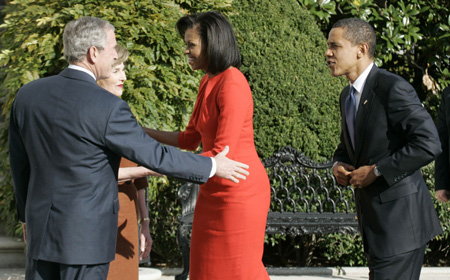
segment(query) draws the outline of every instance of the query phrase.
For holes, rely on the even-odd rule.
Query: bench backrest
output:
[[[289,147],[284,147],[278,152],[263,161],[270,179],[271,189],[271,211],[284,212],[301,212],[308,213],[313,212],[324,213],[328,212],[333,213],[351,213],[355,212],[354,197],[354,191],[352,187],[348,186],[344,187],[337,184],[331,170],[333,162],[329,161],[322,163],[317,163],[307,157],[296,149]]]
[[[271,204],[268,216],[266,232],[269,234],[278,233],[292,235],[303,235],[308,234],[338,232],[355,234],[358,230],[355,211],[354,192],[352,187],[338,185],[331,171],[332,162],[317,163],[292,147],[285,147],[263,161],[270,179],[271,189]],[[180,187],[178,194],[182,207],[182,215],[180,219],[183,223],[191,224],[199,189],[199,185],[192,183],[186,183]]]

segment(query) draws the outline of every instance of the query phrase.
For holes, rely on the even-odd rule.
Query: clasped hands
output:
[[[439,201],[444,202],[448,202],[450,198],[450,191],[446,190],[442,190],[444,189],[440,190],[436,190],[436,197]]]
[[[375,165],[370,165],[362,166],[357,169],[353,166],[342,162],[338,162],[333,168],[333,173],[338,183],[343,186],[352,185],[356,188],[363,188],[369,185],[376,180],[377,176],[375,175],[374,170]]]

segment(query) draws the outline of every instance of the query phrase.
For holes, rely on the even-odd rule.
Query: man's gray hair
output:
[[[93,17],[84,17],[71,21],[66,25],[63,36],[64,50],[64,56],[69,63],[79,62],[82,61],[87,54],[90,47],[94,46],[102,50],[103,50],[106,44],[107,38],[106,30],[110,29],[114,31],[114,26],[107,21]]]

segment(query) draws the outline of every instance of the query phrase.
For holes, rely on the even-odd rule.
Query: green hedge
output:
[[[377,36],[376,64],[405,78],[414,86],[420,98],[432,116],[436,116],[442,90],[450,84],[450,19],[447,14],[450,7],[450,0],[379,0],[375,1],[369,0],[350,1],[344,0],[325,1],[309,0],[296,0],[312,13],[318,21],[325,34],[338,19],[346,17],[356,17],[366,20],[374,26]]]
[[[0,28],[0,97],[4,99],[2,114],[7,121],[0,129],[0,219],[9,234],[22,234],[17,221],[8,161],[7,124],[10,107],[17,90],[24,84],[34,79],[59,73],[67,65],[62,55],[62,32],[66,23],[72,19],[87,15],[100,17],[109,21],[116,27],[117,40],[129,49],[131,54],[127,68],[128,80],[125,84],[124,98],[141,124],[158,129],[175,130],[184,128],[192,110],[201,73],[191,71],[183,54],[183,42],[176,33],[174,26],[177,19],[188,12],[216,9],[228,15],[235,29],[243,59],[242,71],[248,79],[254,95],[255,112],[254,117],[256,146],[261,158],[265,158],[281,147],[287,145],[293,146],[319,162],[331,158],[338,140],[339,127],[338,96],[346,81],[332,78],[325,63],[326,34],[321,33],[313,18],[293,0],[278,1],[212,0],[195,1],[187,0],[166,1],[154,0],[119,0],[115,1],[81,0],[66,1],[16,0],[3,9],[5,23]],[[292,239],[282,236],[267,237],[265,260],[268,265],[277,263],[274,257],[281,256],[287,259],[279,264],[292,265],[304,264],[311,265],[359,265],[364,263],[360,243],[355,244],[353,236],[331,235],[327,236],[308,236]],[[180,207],[177,201],[177,188],[181,183],[171,179],[151,179],[150,204],[151,230],[154,241],[152,256],[153,263],[164,263],[179,266],[180,256],[175,239]],[[441,252],[448,253],[448,239],[449,227],[445,224],[445,234],[431,243],[432,253]],[[435,203],[442,220],[449,221],[448,204]],[[429,185],[433,186],[432,166],[424,170]]]
[[[5,124],[0,129],[0,219],[8,234],[21,235],[21,228],[17,220],[8,160],[8,122],[11,105],[16,93],[21,86],[35,79],[56,74],[67,66],[62,50],[62,35],[64,27],[68,21],[84,16],[95,16],[110,21],[116,28],[117,41],[131,51],[127,65],[127,79],[123,97],[129,104],[138,121],[144,126],[167,130],[179,130],[185,127],[192,111],[201,74],[191,70],[183,52],[184,44],[174,29],[176,21],[188,10],[216,9],[225,12],[230,8],[231,0],[203,0],[199,1],[179,0],[175,1],[147,0],[129,0],[107,1],[89,0],[57,1],[35,0],[16,0],[5,7],[1,17],[4,21],[0,28],[0,96],[4,101],[2,108],[2,115],[5,119]],[[181,258],[176,244],[175,235],[180,207],[176,199],[176,191],[180,183],[170,179],[151,179],[149,191],[150,204],[151,230],[154,241],[152,255],[164,261],[175,263]]]
[[[309,157],[320,161],[331,158],[337,143],[340,128],[338,102],[339,94],[345,83],[342,79],[332,78],[325,60],[326,40],[317,25],[313,17],[293,0],[279,1],[262,0],[258,1],[235,0],[232,5],[236,12],[230,18],[236,32],[243,59],[243,65],[241,69],[248,79],[253,92],[255,107],[254,119],[255,137],[258,152],[263,159],[287,144],[303,152]]]

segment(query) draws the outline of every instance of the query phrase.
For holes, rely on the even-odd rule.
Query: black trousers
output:
[[[415,250],[402,254],[386,258],[380,259],[369,255],[371,254],[366,254],[368,262],[369,270],[369,280],[419,280],[424,258],[426,246],[425,244],[424,246]]]
[[[26,269],[26,280],[106,280],[107,278],[109,267],[109,263],[104,264],[86,265],[70,265],[40,260],[35,260],[31,258],[27,258]]]

